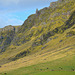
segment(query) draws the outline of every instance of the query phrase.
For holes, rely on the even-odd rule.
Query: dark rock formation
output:
[[[40,13],[38,9],[36,9],[36,14],[37,16],[41,14]]]
[[[58,0],[59,3],[63,2],[65,0]]]
[[[5,27],[1,29],[0,28],[0,32],[5,31],[11,31],[9,30],[14,31],[15,29],[16,28],[10,25]]]

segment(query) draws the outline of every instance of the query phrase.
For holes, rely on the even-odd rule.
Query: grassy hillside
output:
[[[52,5],[49,7],[44,8],[36,12],[36,14],[33,14],[28,17],[25,21],[22,26],[15,27],[9,26],[2,29],[0,29],[0,66],[1,64],[0,69],[1,75],[4,75],[4,73],[7,73],[7,75],[34,75],[40,75],[44,72],[45,72],[44,75],[47,71],[48,74],[54,74],[54,72],[57,74],[66,75],[66,74],[70,75],[70,73],[74,73],[71,75],[74,75],[75,73],[75,72],[73,72],[75,69],[75,34],[75,0],[66,0],[62,2],[57,1],[50,4]],[[62,72],[57,72],[59,71],[64,71]],[[55,5],[53,4],[55,3]],[[69,71],[71,72],[68,72]]]
[[[61,58],[51,61],[43,63],[39,63],[39,64],[26,67],[24,67],[17,69],[11,71],[11,70],[7,72],[7,71],[2,73],[2,75],[4,75],[4,73],[7,73],[7,75],[39,75],[43,74],[41,75],[45,74],[43,75],[53,74],[58,75],[56,74],[60,75],[58,74],[64,75],[68,74],[69,75],[74,75],[75,73],[74,69],[75,71],[75,58],[74,54],[71,55],[66,56],[62,58]],[[23,63],[22,61],[21,66]],[[34,59],[33,61],[35,61]],[[46,61],[45,59],[44,61]],[[31,63],[31,60],[30,61]],[[65,63],[65,61],[66,61],[66,62]],[[24,62],[24,64],[25,64],[25,63]],[[19,64],[18,63],[18,65],[19,65]],[[15,67],[16,69],[16,66]],[[5,66],[5,68],[6,68],[6,67]],[[8,67],[8,69],[9,69],[9,68]]]

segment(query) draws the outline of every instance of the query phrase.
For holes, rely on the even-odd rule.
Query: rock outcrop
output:
[[[17,27],[10,25],[8,26],[7,26],[3,28],[0,29],[0,32],[9,31],[13,31],[17,32],[20,27],[20,26]]]
[[[4,54],[6,52],[10,53],[9,54],[9,56],[5,57],[8,58],[17,58],[18,55],[18,59],[22,57],[23,55],[26,56],[26,54],[32,53],[31,54],[33,53],[31,52],[37,52],[39,50],[43,51],[46,47],[47,48],[49,49],[45,49],[49,51],[50,46],[51,48],[52,46],[51,50],[54,50],[54,47],[57,48],[57,45],[59,49],[63,43],[70,37],[72,38],[75,34],[74,27],[75,29],[75,12],[72,11],[75,11],[75,0],[74,1],[64,0],[66,1],[62,0],[57,0],[59,1],[53,2],[51,3],[50,7],[45,7],[45,8],[40,10],[36,9],[36,13],[29,16],[24,22],[22,26],[7,26],[1,29],[0,30],[0,54]],[[24,52],[25,50],[30,51],[28,52]],[[10,54],[11,51],[13,55],[13,56],[11,55]],[[13,53],[17,52],[18,53],[14,54]],[[68,40],[67,44],[69,42]],[[64,46],[66,45],[65,43]],[[0,62],[1,63],[2,59]],[[59,44],[60,43],[62,44]],[[9,60],[10,62],[10,59]]]
[[[36,13],[37,15],[39,11],[37,10],[39,9],[36,9]]]
[[[11,31],[9,30],[14,31],[15,29],[16,28],[10,25],[8,26],[7,26],[3,28],[0,29],[0,32],[5,31]]]
[[[65,0],[58,0],[59,3],[63,2]]]
[[[53,8],[57,7],[57,2],[51,2],[50,5],[51,8]]]
[[[56,7],[60,5],[58,4],[64,2],[64,0],[59,0],[55,2],[51,2],[50,5],[51,8],[55,8]]]

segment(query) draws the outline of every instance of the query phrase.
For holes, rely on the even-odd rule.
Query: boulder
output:
[[[48,38],[47,41],[48,42],[52,40],[52,38]]]

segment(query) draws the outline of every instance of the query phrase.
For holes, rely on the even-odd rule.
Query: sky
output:
[[[25,20],[26,20],[28,16],[35,13],[37,7],[39,10],[45,7],[48,7],[50,4],[50,2],[58,1],[56,0],[0,0],[0,28],[2,28],[8,25],[14,25],[12,26],[22,25]]]

